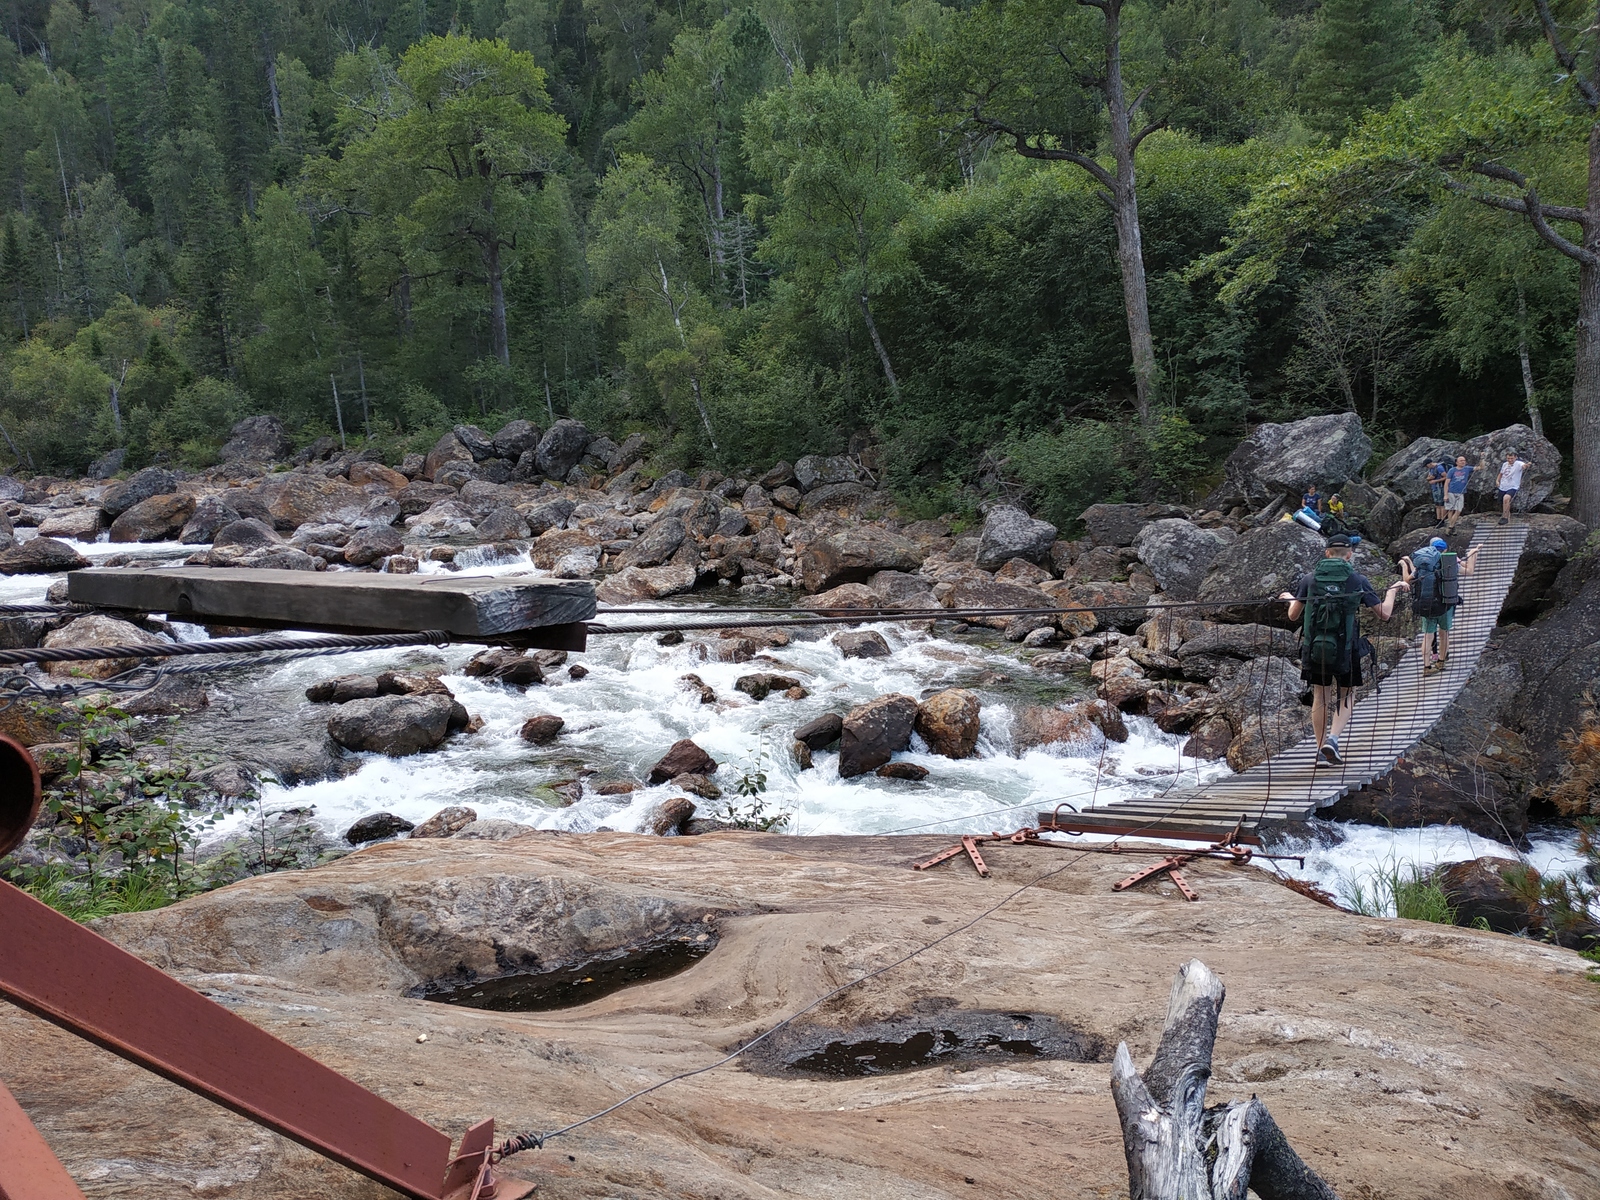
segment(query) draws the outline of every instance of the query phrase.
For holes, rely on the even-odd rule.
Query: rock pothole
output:
[[[766,1075],[791,1075],[815,1078],[852,1078],[909,1071],[932,1066],[967,1066],[1033,1059],[1097,1062],[1106,1058],[1104,1041],[1048,1014],[948,1007],[847,1026],[818,1024],[789,1026],[745,1056],[747,1069]]]
[[[455,979],[420,985],[409,992],[412,997],[443,1003],[503,1012],[535,1012],[569,1008],[591,1003],[625,988],[664,979],[683,971],[708,954],[718,941],[713,929],[692,929],[586,958],[578,962],[538,968],[464,983]]]

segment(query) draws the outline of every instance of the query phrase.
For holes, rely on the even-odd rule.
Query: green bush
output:
[[[1012,440],[1005,445],[1008,473],[1023,485],[1036,512],[1064,530],[1076,523],[1083,510],[1096,502],[1122,500],[1134,484],[1133,473],[1123,464],[1128,447],[1126,434],[1101,421],[1082,420],[1069,423],[1056,433],[1041,432]]]

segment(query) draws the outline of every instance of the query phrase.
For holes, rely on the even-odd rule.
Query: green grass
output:
[[[115,876],[99,876],[92,880],[86,876],[77,876],[61,868],[45,869],[22,885],[23,889],[48,906],[77,921],[82,922],[113,914],[155,910],[171,904],[175,898],[167,881],[139,872],[129,872]]]
[[[1395,917],[1444,924],[1455,924],[1456,912],[1430,870],[1426,872],[1415,864],[1402,864],[1391,858],[1387,863],[1373,870],[1366,881],[1351,883],[1348,898],[1350,909],[1363,915],[1386,917],[1392,912]]]

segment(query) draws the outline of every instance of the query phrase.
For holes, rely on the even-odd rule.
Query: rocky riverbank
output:
[[[1228,986],[1209,1097],[1214,1103],[1259,1094],[1304,1158],[1346,1196],[1412,1200],[1584,1196],[1600,1190],[1600,1038],[1594,982],[1572,952],[1472,930],[1354,917],[1304,899],[1258,871],[1202,862],[1188,872],[1203,901],[1191,905],[1158,884],[1114,895],[1109,887],[1138,860],[1087,854],[976,927],[817,1010],[770,1056],[686,1080],[508,1165],[550,1198],[723,1196],[1094,1197],[1123,1194],[1127,1175],[1108,1083],[1110,1050],[1123,1039],[1143,1064],[1153,1052],[1175,966],[1200,956]],[[510,1130],[552,1128],[601,1109],[634,1089],[711,1061],[826,990],[926,943],[1075,852],[986,846],[995,878],[982,881],[960,863],[916,873],[909,866],[948,838],[787,838],[737,832],[686,838],[526,833],[507,840],[407,840],[366,849],[325,868],[256,878],[164,910],[103,920],[99,930],[256,1023],[455,1135],[484,1115]],[[0,1010],[6,1081],[91,1197],[375,1197],[381,1188],[9,1007]],[[520,1013],[441,1004],[420,997],[512,972],[600,971],[621,952],[664,944],[701,946],[678,971],[570,1007]],[[942,1053],[920,1063],[914,1034],[949,1029]]]

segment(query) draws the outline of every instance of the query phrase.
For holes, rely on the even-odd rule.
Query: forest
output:
[[[1600,441],[1600,366],[1589,367],[1579,308],[1600,305],[1600,225],[1586,220],[1589,142],[1600,100],[1589,10],[1524,0],[573,0],[6,0],[0,63],[0,468],[75,475],[116,447],[128,469],[154,460],[205,467],[238,417],[274,411],[302,438],[330,434],[392,452],[424,446],[454,422],[575,416],[612,435],[646,432],[663,463],[734,470],[801,453],[863,450],[912,512],[957,512],[999,486],[1023,487],[1056,520],[1099,498],[1198,490],[1249,425],[1325,411],[1358,410],[1382,453],[1421,434],[1464,437],[1522,420],[1579,456],[1575,512],[1600,521],[1600,480],[1581,448]]]

